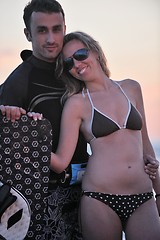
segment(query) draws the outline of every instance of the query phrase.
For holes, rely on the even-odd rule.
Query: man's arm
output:
[[[28,86],[28,77],[30,70],[31,67],[29,63],[25,62],[24,62],[16,68],[8,77],[3,83],[0,87],[0,105],[3,105],[8,106],[6,105],[16,106],[20,107],[25,108],[25,103],[27,98]]]
[[[157,159],[156,158],[155,153],[153,147],[149,138],[146,122],[145,112],[144,107],[143,98],[141,88],[139,84],[137,84],[136,91],[136,93],[135,91],[137,101],[136,102],[136,106],[139,111],[141,114],[143,122],[142,130],[141,131],[142,135],[143,149],[143,155],[145,166],[146,164],[145,169],[146,173],[149,174],[150,177],[152,181],[153,187],[154,190],[156,194],[160,194],[160,175],[158,171],[158,168],[159,164]],[[158,210],[160,214],[160,204],[157,204]],[[157,202],[159,201],[158,198],[160,197],[157,197]]]

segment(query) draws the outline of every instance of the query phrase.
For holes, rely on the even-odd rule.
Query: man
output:
[[[14,111],[14,107],[6,110],[8,117],[18,118],[21,113],[25,113],[24,109],[28,112],[38,112],[40,113],[51,122],[53,134],[53,146],[52,151],[55,152],[58,142],[62,107],[60,101],[65,89],[62,81],[56,77],[55,71],[56,69],[56,59],[62,49],[64,36],[66,31],[65,20],[65,14],[60,4],[54,0],[33,0],[25,7],[23,17],[26,27],[24,30],[27,40],[31,42],[33,52],[24,51],[20,54],[24,61],[13,71],[1,87],[0,92],[0,104],[6,105],[17,106],[19,107],[19,111],[15,113]],[[82,135],[80,135],[78,145],[69,168],[61,174],[57,174],[53,172],[50,173],[49,194],[47,201],[48,201],[48,207],[45,216],[46,225],[42,239],[48,240],[57,239],[64,240],[81,239],[81,235],[78,231],[78,222],[77,218],[78,206],[81,191],[80,184],[69,185],[73,182],[71,178],[73,174],[72,167],[77,164],[86,164],[88,158],[86,141],[85,143]],[[28,235],[26,239],[30,239]]]

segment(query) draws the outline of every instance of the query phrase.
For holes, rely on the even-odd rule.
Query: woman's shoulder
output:
[[[141,89],[141,87],[138,81],[137,81],[133,79],[125,79],[117,81],[116,81],[124,90],[131,91],[136,91]]]
[[[67,103],[68,101],[72,102],[76,102],[75,103],[77,102],[78,103],[82,101],[83,101],[83,96],[82,91],[81,93],[77,93],[71,96],[67,99]]]
[[[74,109],[77,110],[75,109],[80,109],[80,106],[81,108],[84,101],[84,98],[82,94],[83,93],[78,93],[76,94],[75,94],[71,96],[66,100],[65,105],[72,107],[76,108]]]

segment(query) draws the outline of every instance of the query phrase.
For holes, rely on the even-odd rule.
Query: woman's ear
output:
[[[31,34],[30,33],[28,29],[26,27],[24,30],[24,33],[28,41],[31,42],[32,40]]]

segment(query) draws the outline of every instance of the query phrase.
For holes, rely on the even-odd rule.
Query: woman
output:
[[[82,182],[82,196],[80,206],[80,218],[84,240],[119,240],[122,236],[122,230],[125,231],[126,238],[131,240],[140,239],[151,239],[158,240],[160,235],[160,223],[158,213],[152,191],[152,183],[149,177],[144,171],[144,165],[147,160],[147,155],[155,156],[153,149],[149,140],[146,125],[144,109],[140,85],[136,81],[128,79],[120,81],[111,80],[105,57],[99,44],[90,36],[82,32],[74,32],[66,35],[64,40],[63,57],[65,70],[66,74],[65,79],[67,90],[62,100],[67,100],[65,104],[62,116],[60,139],[56,154],[53,153],[51,159],[51,167],[60,174],[68,165],[75,149],[80,129],[90,145],[92,153],[89,160]]]

